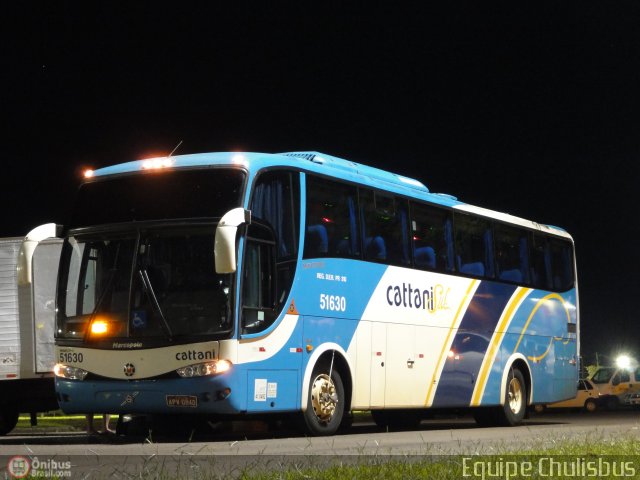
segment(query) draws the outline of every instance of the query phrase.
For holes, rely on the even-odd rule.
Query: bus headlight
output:
[[[183,378],[188,378],[211,375],[224,373],[230,369],[232,364],[226,360],[218,360],[218,361],[196,364],[180,368],[175,371]]]
[[[53,370],[54,374],[58,377],[74,380],[84,380],[88,373],[89,372],[81,368],[60,364],[56,364]]]

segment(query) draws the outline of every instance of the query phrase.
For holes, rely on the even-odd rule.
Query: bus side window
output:
[[[527,231],[501,224],[496,224],[495,229],[495,241],[497,277],[500,280],[518,283],[529,283],[528,236]]]
[[[574,276],[573,265],[573,248],[571,242],[556,238],[550,238],[541,234],[533,234],[530,251],[531,261],[532,283],[534,287],[547,290],[565,291],[573,287]]]
[[[457,270],[461,273],[475,276],[492,278],[494,275],[493,240],[491,224],[488,220],[463,214],[456,214],[455,219],[455,233]]]
[[[531,280],[534,287],[539,289],[548,290],[552,288],[551,275],[551,258],[546,237],[540,234],[533,234],[530,249],[530,258]]]
[[[276,251],[278,259],[295,258],[297,253],[298,225],[298,211],[299,197],[297,185],[297,174],[293,179],[289,172],[276,171],[262,174],[256,183],[253,194],[250,208],[253,216],[262,220],[268,224],[276,234],[277,246]]]
[[[299,174],[285,171],[272,171],[261,174],[258,178],[253,193],[250,207],[253,217],[261,220],[270,226],[275,234],[276,252],[276,281],[277,289],[276,296],[278,311],[282,308],[288,297],[294,277],[298,247],[299,217]]]
[[[366,260],[388,263],[394,265],[406,265],[410,264],[408,233],[407,202],[391,195],[364,189],[360,189],[360,204],[362,213],[364,247],[364,256]]]
[[[306,211],[305,242],[303,253],[303,258],[331,257],[343,257],[348,258],[359,257],[360,253],[358,230],[357,205],[356,188],[349,186],[317,178],[307,174]]]
[[[273,267],[275,263],[273,253],[275,249],[272,237],[267,228],[256,223],[252,223],[248,228],[248,233],[246,239],[243,266],[242,289],[242,333],[257,333],[269,327],[277,317],[275,298],[275,281]]]
[[[573,286],[573,270],[572,257],[573,259],[572,247],[569,242],[558,239],[550,239],[551,270],[551,276],[553,283],[553,289],[559,291],[567,290]]]
[[[453,241],[451,233],[451,214],[445,210],[421,204],[411,203],[411,212],[412,242],[414,265],[417,268],[448,272],[453,271]]]

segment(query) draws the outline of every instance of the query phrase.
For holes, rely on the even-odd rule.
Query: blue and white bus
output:
[[[56,341],[56,387],[61,408],[67,413],[198,414],[220,418],[295,413],[310,435],[333,435],[354,410],[370,410],[377,424],[392,426],[417,424],[430,408],[470,408],[479,424],[516,425],[522,420],[528,406],[574,398],[578,379],[579,329],[577,284],[572,237],[564,230],[462,203],[450,195],[433,194],[419,181],[314,151],[281,154],[211,153],[134,161],[89,172],[81,186],[65,237],[58,283]]]

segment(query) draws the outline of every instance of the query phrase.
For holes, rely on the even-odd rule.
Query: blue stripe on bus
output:
[[[491,338],[497,324],[510,298],[516,290],[516,286],[483,281],[476,291],[461,322],[453,342],[453,352],[454,356],[447,359],[439,380],[432,407],[469,406],[481,365],[490,343]]]

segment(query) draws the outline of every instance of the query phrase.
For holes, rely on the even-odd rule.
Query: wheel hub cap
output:
[[[324,422],[329,422],[333,416],[335,412],[338,399],[334,383],[329,376],[325,374],[318,375],[313,382],[311,390],[311,397],[312,407],[318,419]]]
[[[522,388],[520,382],[516,378],[512,378],[509,383],[508,396],[509,407],[513,413],[517,413],[522,409],[523,395]]]

